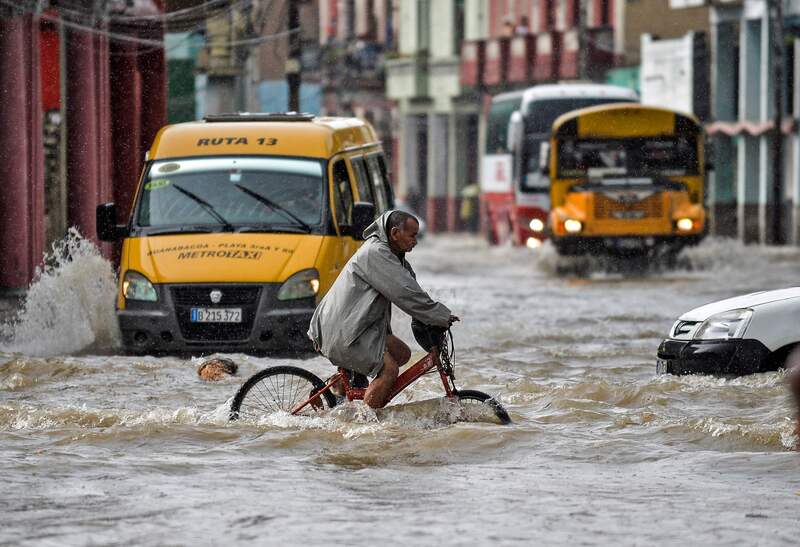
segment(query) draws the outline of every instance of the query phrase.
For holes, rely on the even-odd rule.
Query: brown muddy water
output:
[[[489,248],[475,238],[430,238],[409,256],[423,285],[463,318],[455,329],[458,386],[496,394],[515,420],[511,426],[459,422],[431,378],[418,383],[394,405],[378,413],[353,403],[317,419],[270,415],[254,423],[228,423],[227,404],[242,381],[263,366],[297,363],[324,377],[332,368],[321,359],[231,357],[240,364],[239,376],[212,385],[196,377],[197,359],[117,356],[111,268],[84,241],[72,240],[73,263],[55,264],[32,289],[19,325],[6,326],[0,352],[0,544],[43,545],[390,544],[491,544],[758,545],[796,544],[800,506],[800,455],[793,451],[792,412],[780,372],[735,379],[655,376],[655,350],[675,318],[687,309],[722,297],[796,284],[800,253],[791,249],[765,249],[712,240],[686,254],[681,270],[641,275],[587,271],[580,277],[553,274],[559,262],[547,246],[536,255],[525,249]],[[407,317],[395,314],[395,330],[412,343]]]

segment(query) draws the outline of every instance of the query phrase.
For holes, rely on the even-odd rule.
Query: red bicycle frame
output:
[[[395,382],[387,403],[416,380],[436,367],[438,371],[447,397],[451,399],[456,391],[452,375],[445,371],[440,359],[438,347],[433,347],[430,352],[400,374]],[[343,383],[346,396],[349,401],[364,399],[366,388],[351,387],[348,374],[345,369],[339,368],[337,374],[328,379],[326,385],[315,392],[305,401],[292,409],[291,414],[296,415],[308,405],[318,403],[320,396],[339,382]]]

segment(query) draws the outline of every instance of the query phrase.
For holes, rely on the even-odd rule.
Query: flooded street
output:
[[[409,257],[422,285],[463,319],[454,328],[457,385],[494,394],[511,412],[512,426],[457,422],[434,377],[423,379],[377,415],[360,404],[348,404],[319,419],[269,415],[258,423],[228,423],[226,408],[242,380],[268,365],[298,364],[325,378],[333,369],[321,359],[258,358],[229,354],[240,365],[239,376],[214,384],[201,383],[196,374],[199,359],[117,356],[109,266],[85,248],[82,262],[54,269],[42,284],[43,301],[59,299],[60,306],[32,305],[15,333],[7,329],[0,351],[0,465],[2,469],[0,544],[352,544],[688,544],[795,544],[800,504],[800,457],[793,450],[793,413],[780,371],[735,379],[655,376],[655,349],[679,314],[701,304],[746,292],[796,285],[800,250],[746,247],[731,241],[709,240],[682,256],[680,270],[636,276],[590,271],[581,277],[554,273],[560,264],[551,249],[491,248],[470,237],[428,238]],[[394,329],[405,341],[413,342],[407,316],[395,312]]]

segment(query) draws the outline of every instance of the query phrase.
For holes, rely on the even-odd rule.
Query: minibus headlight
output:
[[[282,301],[315,296],[319,290],[319,275],[316,269],[307,269],[296,273],[284,282],[278,293],[277,298]]]
[[[580,221],[573,219],[567,219],[564,223],[564,228],[566,232],[571,233],[579,233],[582,228],[582,224]]]
[[[545,226],[544,225],[543,221],[537,218],[531,220],[529,224],[529,228],[534,232],[541,232],[543,231]]]
[[[742,337],[750,321],[753,312],[751,309],[744,308],[727,311],[713,315],[703,322],[694,335],[694,339],[701,340],[712,340],[738,338]]]
[[[124,297],[128,300],[145,301],[154,302],[158,300],[156,290],[150,281],[143,275],[134,271],[127,271],[123,279],[122,289]]]
[[[681,231],[692,231],[694,224],[691,218],[680,218],[676,223],[676,227]]]

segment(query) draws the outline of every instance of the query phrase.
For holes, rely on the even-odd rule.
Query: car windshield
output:
[[[241,157],[222,157],[156,161],[150,167],[143,185],[136,219],[138,226],[148,228],[183,228],[187,230],[237,230],[247,227],[279,231],[309,231],[323,222],[323,166],[321,161],[300,159]]]

